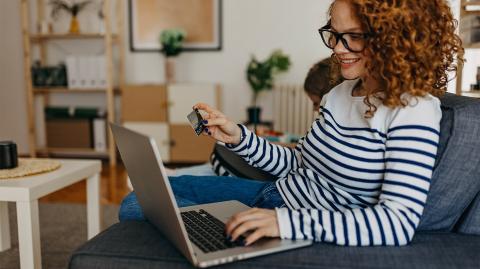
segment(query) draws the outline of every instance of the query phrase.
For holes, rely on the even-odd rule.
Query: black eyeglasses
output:
[[[332,30],[330,24],[328,24],[318,30],[321,37],[325,45],[330,49],[334,49],[340,40],[345,48],[350,51],[356,53],[361,52],[365,49],[366,41],[371,35],[370,33],[362,33],[348,32],[342,33],[336,32]]]

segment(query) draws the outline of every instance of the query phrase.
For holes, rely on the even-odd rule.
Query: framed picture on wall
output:
[[[161,32],[166,29],[179,28],[184,29],[187,35],[183,45],[183,51],[214,51],[221,50],[222,46],[222,0],[129,0],[129,20],[130,50],[133,52],[158,52],[162,49],[159,40]]]

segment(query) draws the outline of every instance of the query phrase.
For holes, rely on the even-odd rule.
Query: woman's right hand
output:
[[[208,105],[204,103],[198,103],[193,106],[193,110],[194,109],[202,110],[208,113],[203,115],[204,120],[204,124],[206,127],[204,134],[210,136],[218,141],[230,144],[236,144],[240,143],[241,131],[240,127],[235,123],[228,119],[224,114],[217,110],[212,108]]]

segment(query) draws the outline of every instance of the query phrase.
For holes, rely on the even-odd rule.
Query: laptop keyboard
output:
[[[190,240],[204,252],[207,253],[222,250],[239,246],[243,246],[244,237],[240,236],[236,241],[232,242],[226,239],[225,234],[225,224],[221,221],[210,214],[203,210],[197,211],[193,210],[191,211],[182,212],[181,215],[187,231]]]

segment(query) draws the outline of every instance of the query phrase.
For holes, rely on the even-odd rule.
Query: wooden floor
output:
[[[104,162],[102,166],[101,179],[101,204],[120,204],[124,196],[130,192],[130,190],[127,185],[127,174],[123,164],[119,164],[113,168],[109,166],[108,162]],[[79,203],[86,203],[86,181],[82,181],[39,199],[42,202],[56,202]],[[173,168],[177,168],[196,164],[191,164],[167,164],[166,167]]]
[[[101,193],[101,200],[102,204],[119,204],[124,196],[130,191],[127,185],[127,174],[123,165],[121,163],[112,169],[107,162],[102,165],[101,180],[101,185],[100,189]],[[61,202],[82,203],[86,202],[86,181],[82,181],[39,199],[42,202]]]

